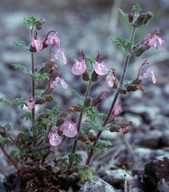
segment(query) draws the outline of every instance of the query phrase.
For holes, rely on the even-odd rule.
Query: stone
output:
[[[147,164],[146,165],[144,171],[144,175],[145,189],[147,190],[151,188],[152,192],[153,191],[157,188],[158,188],[158,192],[168,192],[169,180],[169,176],[168,172],[169,168],[169,157],[161,156],[163,157],[159,157],[154,160],[151,161]]]
[[[94,177],[90,180],[85,183],[82,186],[78,192],[116,192],[116,191],[111,185],[107,183],[103,180],[100,178],[96,176]]]

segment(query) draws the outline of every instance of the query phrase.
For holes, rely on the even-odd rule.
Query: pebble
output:
[[[100,192],[116,192],[116,190],[109,184],[100,178],[95,176],[95,178],[94,176],[91,180],[84,183],[78,192],[97,192],[95,191]]]

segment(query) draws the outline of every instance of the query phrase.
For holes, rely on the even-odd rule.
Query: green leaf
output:
[[[128,15],[129,14],[125,13],[122,9],[119,9],[120,12],[125,21],[125,22],[129,24]]]
[[[97,107],[91,106],[86,108],[85,107],[84,111],[89,119],[89,121],[95,121],[96,117],[98,113],[98,112],[96,108]]]
[[[32,28],[37,24],[35,23],[39,20],[34,16],[30,16],[28,17],[23,19],[23,23],[30,29],[34,29]]]
[[[12,105],[19,106],[21,108],[23,108],[25,104],[25,101],[21,98],[17,98],[13,100],[3,99],[5,98],[0,98],[0,102],[4,103],[8,105]]]
[[[31,112],[25,112],[23,113],[22,113],[20,117],[21,119],[30,120],[31,118]]]
[[[18,150],[14,149],[16,150],[12,150],[10,153],[10,156],[17,161],[19,161],[20,163],[21,159],[21,153],[20,152],[22,151]]]
[[[127,42],[127,41],[123,39],[118,36],[114,39],[112,39],[112,42],[117,45],[120,49],[128,54],[128,49],[131,47],[132,43],[131,42]]]
[[[14,105],[18,106],[22,109],[24,107],[25,103],[24,99],[20,98],[17,98],[12,101],[12,105]]]
[[[51,120],[47,118],[44,118],[41,123],[42,125],[49,126],[53,126],[54,124],[55,123]]]
[[[12,68],[13,66],[16,70],[17,69],[30,76],[31,75],[31,71],[25,66],[21,64],[12,64]]]
[[[76,154],[72,153],[70,154],[69,155],[69,160],[70,164],[72,164],[76,166],[80,164],[83,160],[83,158],[81,154]]]
[[[27,47],[25,42],[22,40],[16,40],[18,41],[13,41],[14,44],[18,47],[25,48],[23,49],[28,49],[28,47]]]
[[[57,107],[55,107],[51,109],[46,109],[45,112],[46,113],[50,115],[56,116],[59,115],[60,111],[61,110]]]
[[[34,80],[38,82],[42,82],[50,79],[49,78],[49,77],[47,73],[43,73],[35,72],[35,73],[30,76],[34,79]]]
[[[137,4],[133,6],[132,10],[135,14],[139,14],[142,10],[140,5],[138,4]]]
[[[97,145],[96,143],[96,148],[95,148],[97,152],[101,153],[102,152],[106,153],[109,145],[110,147],[112,145],[110,141],[104,140],[100,140],[102,139],[98,140]]]
[[[79,171],[77,176],[78,176],[81,181],[84,181],[91,180],[93,176],[93,171],[94,173],[95,169],[91,167],[92,168],[84,168],[84,170],[81,170]]]
[[[12,101],[7,99],[1,98],[0,97],[0,102],[8,105],[12,105]]]
[[[40,95],[44,94],[44,90],[38,89],[37,90],[36,88],[35,93],[37,96],[42,96]]]
[[[8,123],[4,125],[4,127],[6,130],[7,131],[11,131],[12,129],[12,125]]]
[[[84,101],[84,99],[76,90],[72,89],[72,90],[74,97],[76,97],[79,103],[82,105]]]

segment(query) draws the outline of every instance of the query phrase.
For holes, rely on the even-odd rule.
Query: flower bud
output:
[[[53,90],[54,89],[49,87],[45,90],[44,94],[49,95]]]
[[[66,120],[62,118],[58,118],[60,119],[57,119],[56,124],[56,126],[60,127],[64,122]]]
[[[144,87],[140,85],[132,84],[131,84],[127,86],[127,90],[128,92],[133,91],[142,90],[140,91],[144,92]]]
[[[99,76],[95,71],[92,73],[92,77],[91,78],[93,82],[97,81],[99,77]]]
[[[82,134],[77,138],[80,140],[86,143],[86,144],[90,144],[91,142],[86,134]]]
[[[45,98],[45,102],[49,102],[53,101],[53,97],[51,95],[47,95]]]
[[[128,15],[129,22],[131,23],[132,27],[133,26],[138,28],[144,25],[148,24],[148,23],[151,19],[153,17],[153,13],[149,11],[145,13],[136,14],[130,13]]]
[[[126,94],[127,93],[127,89],[124,87],[120,89],[120,94]]]
[[[90,77],[89,79],[89,75],[87,71],[85,71],[82,75],[82,79],[85,81],[89,81]]]
[[[49,117],[49,114],[41,114],[37,119],[38,122],[42,122],[44,118],[45,119]]]
[[[86,98],[84,102],[84,107],[89,107],[91,103],[91,99],[90,98]]]
[[[36,97],[35,104],[44,104],[45,103],[45,99],[43,98],[39,98],[41,97],[37,98]]]
[[[50,61],[48,61],[40,70],[39,72],[42,73],[48,73],[54,65],[54,63]]]
[[[36,29],[39,30],[41,30],[46,21],[44,18],[40,18],[42,19],[37,20],[35,26],[36,24]]]
[[[8,134],[5,128],[1,126],[0,127],[0,134],[3,138],[7,138],[8,136]]]
[[[72,113],[77,112],[81,112],[83,108],[81,108],[83,107],[79,105],[77,106],[71,106],[68,108],[68,112]]]

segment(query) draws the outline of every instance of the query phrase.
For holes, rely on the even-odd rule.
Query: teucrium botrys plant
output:
[[[30,54],[30,58],[31,63],[28,67],[21,64],[13,64],[14,68],[19,70],[27,75],[31,83],[31,93],[28,93],[28,98],[17,98],[13,100],[9,100],[4,98],[0,98],[1,102],[11,105],[19,106],[23,111],[20,118],[27,122],[27,126],[20,127],[19,134],[14,138],[11,133],[13,129],[12,125],[7,124],[0,127],[0,147],[3,153],[19,172],[26,164],[32,162],[36,168],[40,165],[45,168],[46,164],[46,160],[52,152],[52,148],[59,148],[66,142],[70,144],[62,157],[55,156],[55,165],[57,168],[59,176],[65,178],[74,173],[82,180],[91,179],[94,168],[90,167],[92,159],[95,153],[106,152],[111,143],[109,140],[103,140],[101,136],[104,131],[117,132],[124,134],[128,133],[132,125],[131,121],[119,120],[118,117],[122,111],[122,107],[117,99],[122,95],[139,90],[144,92],[144,88],[140,83],[151,75],[152,77],[152,82],[156,84],[156,78],[152,68],[148,68],[142,73],[142,68],[149,62],[146,60],[142,63],[139,68],[135,79],[126,81],[125,76],[127,71],[131,56],[139,57],[146,51],[152,47],[164,46],[164,40],[157,35],[161,32],[157,29],[149,34],[140,42],[135,43],[135,33],[144,26],[148,24],[153,15],[151,12],[142,13],[139,5],[135,5],[130,13],[126,13],[121,10],[123,16],[130,27],[131,31],[130,37],[128,41],[120,37],[113,38],[112,42],[118,46],[125,53],[125,58],[122,71],[121,69],[120,79],[117,78],[116,71],[113,67],[109,69],[106,62],[101,57],[99,50],[96,56],[91,58],[87,57],[83,51],[80,51],[81,59],[76,59],[71,67],[72,74],[82,78],[86,87],[86,92],[84,96],[76,90],[72,90],[72,94],[76,99],[77,103],[73,104],[69,101],[70,107],[61,109],[56,105],[55,98],[58,86],[62,87],[66,95],[66,90],[70,89],[65,74],[61,74],[59,69],[62,67],[67,67],[67,60],[64,52],[61,48],[61,42],[58,34],[55,30],[51,30],[43,37],[41,33],[45,23],[45,18],[38,19],[33,16],[24,19],[24,23],[28,28],[30,35],[30,44],[26,45],[23,40],[15,42],[16,45],[25,49]],[[115,92],[107,113],[103,113],[98,107],[112,92],[113,89]],[[105,87],[109,87],[108,91],[102,90],[99,95],[91,96],[92,86],[98,83],[100,80]],[[44,51],[48,51],[48,60],[39,68],[37,65],[35,58],[39,56]],[[9,154],[6,149],[6,144],[14,144],[17,148]],[[81,148],[87,152],[87,160],[78,152]],[[37,112],[37,106],[41,106],[41,110]],[[43,87],[43,89],[38,89],[38,87]],[[53,104],[48,107],[48,103]]]

